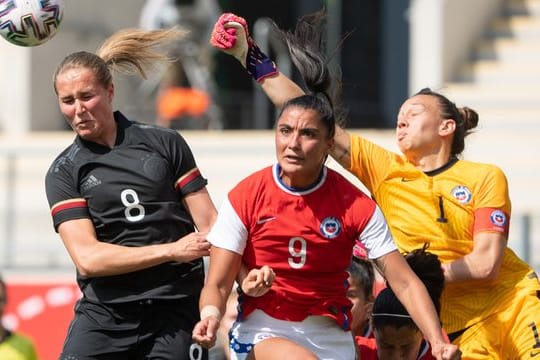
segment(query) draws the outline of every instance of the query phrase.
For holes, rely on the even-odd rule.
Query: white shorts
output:
[[[245,360],[254,345],[268,338],[286,338],[310,350],[321,359],[330,360],[347,360],[356,359],[356,348],[351,331],[344,331],[330,318],[322,316],[311,316],[300,322],[289,321],[276,319],[268,315],[261,310],[256,310],[241,322],[236,321],[231,327],[230,338],[231,360]]]

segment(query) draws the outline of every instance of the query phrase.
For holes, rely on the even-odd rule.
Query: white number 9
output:
[[[298,269],[304,266],[306,262],[306,240],[300,237],[292,237],[289,242],[289,253],[292,256],[288,258],[288,262],[291,267],[295,269]],[[299,250],[295,249],[299,246]]]

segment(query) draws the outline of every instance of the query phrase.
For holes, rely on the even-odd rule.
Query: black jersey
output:
[[[45,183],[47,196],[55,229],[63,222],[74,219],[89,218],[93,222],[99,241],[127,246],[141,246],[173,242],[194,230],[194,224],[181,199],[186,195],[205,187],[207,183],[198,170],[190,148],[177,131],[129,121],[119,112],[114,113],[117,126],[117,138],[113,149],[78,138],[55,159],[47,173]],[[156,299],[173,299],[193,295],[198,296],[203,284],[204,273],[202,259],[186,263],[166,263],[146,269],[121,275],[90,278],[77,277],[79,285],[87,298],[106,303],[117,303],[151,298]]]

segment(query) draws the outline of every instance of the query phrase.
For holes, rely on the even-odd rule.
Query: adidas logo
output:
[[[102,183],[101,180],[97,179],[94,175],[90,175],[83,183],[81,186],[81,190],[84,191],[86,191],[92,188],[101,184]]]

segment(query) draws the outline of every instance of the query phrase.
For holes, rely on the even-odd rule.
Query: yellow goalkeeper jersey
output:
[[[473,248],[473,234],[482,231],[508,232],[511,208],[506,177],[502,171],[496,166],[455,159],[443,168],[434,172],[424,173],[406,160],[404,156],[396,154],[356,135],[351,135],[351,162],[349,170],[361,180],[383,211],[397,245],[402,252],[408,252],[429,243],[429,251],[439,256],[441,262],[449,262],[470,253]],[[520,286],[526,287],[536,283],[531,278],[532,269],[506,247],[499,275],[495,282],[468,281],[449,284],[445,287],[442,298],[441,320],[446,331],[450,333],[463,329],[502,309],[506,301],[511,295],[510,291]]]
[[[37,356],[35,348],[33,343],[30,339],[23,335],[16,333],[10,333],[0,344],[0,359],[5,360],[37,360]]]

